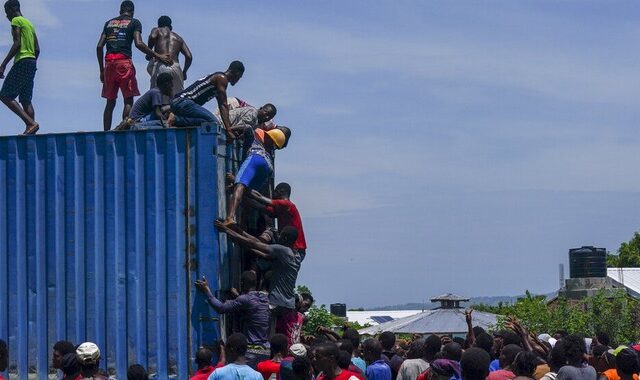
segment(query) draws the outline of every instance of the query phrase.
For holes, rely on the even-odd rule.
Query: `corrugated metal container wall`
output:
[[[219,286],[221,265],[228,267],[227,258],[220,254],[220,245],[212,224],[224,202],[217,189],[224,184],[225,152],[224,141],[212,127],[131,132],[87,133],[0,138],[0,338],[8,341],[10,353],[10,376],[20,378],[35,372],[41,380],[48,376],[52,345],[58,340],[97,342],[103,353],[101,367],[121,378],[126,377],[126,368],[132,363],[140,363],[161,379],[177,374],[178,379],[187,379],[193,353],[200,343],[214,341],[218,338],[219,325],[217,317],[191,285],[196,278],[206,275],[214,291]]]

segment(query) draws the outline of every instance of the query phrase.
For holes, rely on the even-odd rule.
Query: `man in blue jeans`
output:
[[[228,136],[231,138],[235,137],[232,132],[226,91],[229,84],[234,85],[239,81],[243,74],[245,69],[241,61],[233,61],[225,72],[216,72],[198,80],[174,97],[171,103],[171,108],[173,115],[169,117],[169,125],[178,127],[191,126],[197,126],[203,123],[212,123],[219,124],[214,114],[203,107],[207,102],[215,97],[217,101],[223,126]]]

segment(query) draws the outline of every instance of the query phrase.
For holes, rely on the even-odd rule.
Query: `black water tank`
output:
[[[339,317],[346,318],[346,312],[347,312],[346,308],[346,304],[338,303],[334,304],[330,304],[330,310],[331,314],[332,314]]]
[[[602,248],[596,248],[592,246],[582,246],[584,247],[571,249],[569,250],[570,266],[570,278],[578,278],[597,277],[601,278],[607,276],[606,249]]]

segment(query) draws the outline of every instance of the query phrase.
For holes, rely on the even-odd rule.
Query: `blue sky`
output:
[[[567,263],[568,248],[592,244],[614,251],[639,228],[640,183],[637,176],[640,142],[637,127],[640,111],[640,57],[634,48],[640,39],[640,4],[630,1],[415,1],[229,2],[138,0],[135,16],[142,21],[144,38],[161,14],[172,16],[175,30],[187,40],[195,56],[189,80],[226,67],[231,60],[241,59],[248,68],[242,80],[228,92],[256,104],[271,102],[278,107],[277,121],[294,129],[290,146],[278,155],[277,180],[292,183],[293,197],[302,213],[310,248],[298,281],[309,286],[321,303],[344,302],[350,307],[417,302],[448,291],[468,296],[520,294],[526,290],[548,292],[558,289],[558,263]],[[94,48],[105,20],[117,14],[119,1],[23,0],[23,13],[35,23],[42,47],[34,103],[42,133],[100,129],[103,107]],[[8,110],[0,111],[4,134],[16,134],[24,128]],[[149,82],[142,54],[134,55],[141,89]],[[9,24],[4,20],[6,33],[0,36],[1,48],[9,49]]]

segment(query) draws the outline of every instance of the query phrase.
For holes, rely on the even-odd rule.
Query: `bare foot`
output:
[[[31,135],[36,134],[36,133],[39,129],[39,124],[38,123],[31,125],[27,126],[24,132],[23,131],[23,135]]]
[[[175,123],[176,117],[174,113],[170,112],[167,118],[167,125],[170,127],[175,127]]]

